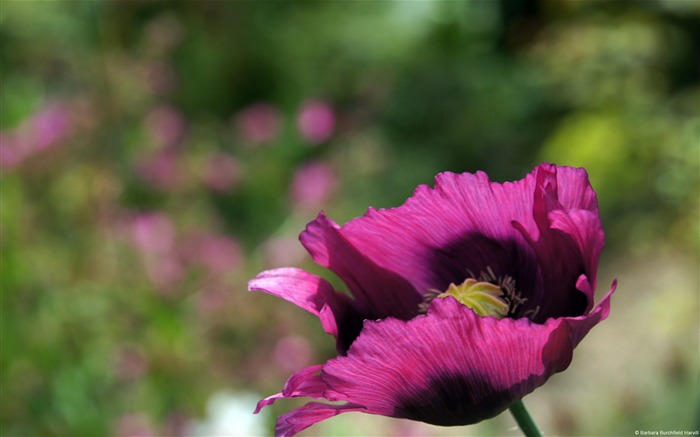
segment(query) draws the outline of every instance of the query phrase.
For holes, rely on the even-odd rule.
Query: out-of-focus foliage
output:
[[[268,296],[246,293],[246,281],[264,268],[292,265],[314,269],[295,237],[321,208],[340,223],[372,207],[395,207],[440,171],[487,171],[495,181],[519,179],[541,160],[586,167],[598,193],[609,245],[603,261],[623,271],[604,270],[600,288],[614,275],[622,279],[607,331],[586,341],[602,343],[589,358],[542,390],[561,410],[533,409],[547,416],[546,429],[555,434],[630,434],[637,429],[696,429],[698,349],[698,255],[700,169],[700,3],[693,0],[623,2],[494,0],[455,2],[69,2],[3,1],[0,11],[0,189],[2,332],[0,421],[3,435],[177,435],[262,432],[246,419],[224,419],[227,399],[244,399],[276,392],[291,372],[333,356],[333,346],[310,316]],[[452,433],[395,421],[358,423],[340,417],[307,433]],[[614,372],[611,383],[579,393],[582,378]],[[644,357],[645,338],[662,347],[665,359]],[[497,421],[473,429],[501,435],[509,427]],[[640,385],[630,378],[651,381],[632,396],[626,390]]]

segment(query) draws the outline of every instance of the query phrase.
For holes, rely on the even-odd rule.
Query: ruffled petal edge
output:
[[[342,413],[357,411],[363,412],[367,410],[361,406],[348,403],[340,405],[334,405],[316,402],[311,402],[301,407],[284,414],[278,418],[275,429],[275,435],[279,437],[290,437],[318,422],[328,419]]]
[[[304,396],[331,401],[345,401],[341,406],[313,402],[279,417],[277,428],[278,435],[290,436],[318,422],[344,412],[355,411],[427,422],[439,425],[463,425],[480,421],[497,415],[513,403],[543,384],[553,374],[565,370],[570,364],[574,349],[591,328],[608,316],[611,297],[617,287],[614,281],[611,289],[589,314],[577,317],[551,318],[544,324],[538,324],[524,318],[513,320],[478,316],[470,309],[450,297],[432,303],[427,314],[408,321],[391,318],[377,321],[365,321],[363,330],[350,349],[347,356],[334,358],[323,365],[309,367],[292,376],[281,393],[261,401],[259,407],[267,405],[282,397]]]
[[[335,290],[329,282],[318,276],[297,268],[279,268],[261,272],[257,277],[248,282],[248,291],[260,291],[280,297],[319,317],[324,331],[336,338],[338,352],[344,354],[361,329],[362,318],[357,312],[354,301],[346,295]]]

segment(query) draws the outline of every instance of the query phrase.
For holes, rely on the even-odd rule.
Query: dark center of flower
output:
[[[506,317],[513,318],[527,317],[533,319],[539,310],[539,306],[532,310],[522,312],[522,305],[528,300],[520,295],[515,286],[515,280],[509,275],[497,277],[491,268],[487,267],[485,271],[481,272],[478,278],[470,271],[471,277],[458,285],[451,283],[445,292],[434,289],[430,289],[425,293],[423,302],[419,306],[419,313],[424,315],[434,299],[451,296],[470,308],[480,316],[493,316],[499,319]]]

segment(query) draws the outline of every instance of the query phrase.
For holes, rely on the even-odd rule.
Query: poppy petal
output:
[[[351,221],[340,229],[343,236],[363,254],[379,265],[396,273],[412,283],[417,290],[424,292],[431,288],[444,289],[452,282],[462,283],[469,269],[477,274],[488,266],[501,273],[526,263],[533,270],[532,254],[519,249],[529,250],[522,237],[511,225],[511,220],[532,220],[532,195],[527,193],[528,180],[507,184],[492,183],[484,172],[457,174],[446,172],[435,176],[435,189],[424,185],[418,187],[411,198],[397,208],[378,210],[370,209],[367,214]]]
[[[320,377],[319,372],[323,365],[317,365],[305,368],[293,374],[285,384],[283,391],[259,401],[254,412],[256,414],[264,407],[273,404],[277,399],[284,398],[288,398],[301,396],[317,398],[323,398],[323,393],[328,387]]]
[[[360,332],[362,319],[356,310],[354,302],[347,296],[333,289],[332,285],[320,277],[296,268],[279,268],[262,272],[248,284],[249,290],[262,291],[282,298],[319,317],[325,331],[337,339],[338,350],[342,355]]]
[[[570,342],[575,348],[580,342],[594,326],[608,317],[610,310],[610,300],[617,287],[617,280],[614,280],[609,291],[605,295],[596,306],[588,315],[570,318],[566,318],[560,319],[570,327]]]
[[[478,316],[470,309],[450,297],[433,302],[427,315],[405,322],[393,319],[367,323],[346,357],[335,358],[323,366],[321,376],[331,388],[323,396],[331,401],[342,400],[367,407],[369,413],[418,420],[439,425],[466,425],[497,415],[513,403],[544,383],[551,375],[567,368],[571,360],[575,341],[606,315],[604,310],[596,312],[593,320],[583,317],[575,320],[551,319],[541,326],[526,319],[501,319]]]
[[[365,411],[365,407],[351,404],[333,405],[315,402],[311,402],[299,408],[286,413],[278,418],[275,430],[275,435],[279,437],[290,437],[316,423],[327,419],[342,413],[356,411]]]
[[[585,312],[590,311],[593,304],[596,281],[596,274],[598,261],[604,245],[604,235],[601,222],[597,215],[587,210],[573,210],[566,212],[558,210],[549,214],[551,229],[556,229],[568,235],[576,245],[578,253],[583,264],[584,273],[589,281],[590,286],[588,291],[578,289],[585,292],[588,302]]]
[[[382,268],[355,248],[342,234],[338,225],[321,213],[315,220],[308,224],[306,229],[300,236],[301,242],[307,249],[316,263],[328,268],[335,273],[345,282],[356,299],[358,308],[365,318],[372,319],[382,318],[391,316],[406,320],[416,315],[423,295],[418,292],[409,283],[391,271]]]
[[[435,188],[421,185],[403,205],[396,208],[377,210],[371,209],[363,216],[352,220],[336,231],[344,241],[376,265],[393,272],[411,283],[420,294],[430,289],[445,289],[449,284],[462,282],[469,272],[477,274],[490,266],[498,275],[509,275],[515,278],[520,291],[528,297],[538,289],[549,287],[548,292],[561,289],[559,282],[548,286],[537,268],[541,264],[537,254],[528,240],[538,241],[542,230],[549,230],[548,212],[555,210],[583,209],[597,214],[597,200],[588,180],[586,170],[542,164],[520,181],[501,184],[490,181],[485,173],[468,174],[441,173],[435,177]],[[577,270],[576,275],[566,274],[567,280],[574,280],[581,272]],[[571,287],[567,292],[576,291]]]
[[[533,319],[539,323],[551,317],[575,317],[586,313],[593,305],[593,292],[596,278],[595,274],[603,244],[603,235],[602,226],[597,211],[597,201],[584,170],[565,167],[540,166],[536,169],[533,202],[533,216],[537,229],[515,220],[513,226],[520,232],[536,254],[540,282],[528,297],[531,302],[539,302],[537,314]],[[583,289],[575,287],[581,274],[586,274],[590,286]]]

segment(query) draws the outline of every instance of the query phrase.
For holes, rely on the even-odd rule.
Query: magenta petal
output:
[[[324,330],[336,338],[338,350],[343,355],[358,334],[361,328],[362,319],[358,314],[352,301],[349,297],[336,291],[325,279],[296,268],[280,268],[262,272],[248,284],[249,290],[262,291],[282,298],[297,305],[315,315],[319,316]]]
[[[534,320],[540,323],[551,317],[570,317],[584,314],[592,308],[598,261],[603,245],[603,232],[597,209],[597,201],[584,170],[544,165],[540,165],[534,172],[533,216],[535,227],[529,222],[514,221],[513,225],[522,235],[535,252],[538,266],[538,284],[528,296],[531,302],[537,302],[539,307]],[[576,285],[585,285],[578,280],[582,274],[586,276],[589,285],[580,288]]]
[[[301,370],[292,375],[286,383],[282,392],[268,397],[258,402],[256,409],[253,413],[257,414],[262,408],[272,404],[278,399],[302,396],[317,398],[323,398],[323,392],[329,387],[320,377],[319,372],[323,365],[316,365]]]
[[[463,281],[468,269],[477,274],[488,266],[503,274],[513,274],[512,269],[534,270],[533,254],[522,251],[529,249],[522,237],[511,225],[512,220],[532,220],[532,182],[528,179],[514,183],[504,184],[492,183],[484,172],[457,174],[446,172],[435,176],[435,189],[420,185],[411,197],[400,207],[382,210],[371,210],[362,217],[352,220],[340,229],[343,236],[364,255],[379,265],[398,274],[413,284],[414,288],[423,293],[431,288],[444,289],[452,282]]]
[[[331,388],[323,395],[330,400],[342,400],[368,407],[366,412],[421,421],[439,425],[461,425],[473,423],[497,415],[513,403],[544,383],[551,375],[568,368],[575,344],[593,325],[605,317],[605,309],[598,310],[591,317],[585,316],[575,319],[551,319],[543,326],[524,319],[498,319],[480,316],[451,298],[436,300],[431,306],[428,315],[405,322],[394,319],[366,323],[362,333],[354,343],[347,356],[334,359],[324,365],[321,376]]]
[[[547,284],[540,268],[547,265],[539,257],[541,251],[528,242],[536,242],[546,248],[555,246],[556,241],[549,237],[548,213],[557,210],[567,211],[577,209],[591,212],[597,216],[597,201],[584,170],[541,164],[522,180],[503,184],[491,182],[485,173],[467,174],[440,173],[435,179],[435,188],[419,186],[411,198],[400,207],[383,210],[373,210],[339,228],[333,223],[334,239],[344,242],[333,246],[340,249],[349,246],[365,260],[410,282],[419,294],[431,289],[445,289],[450,283],[463,281],[470,271],[476,274],[490,266],[499,275],[509,275],[515,278],[519,290],[527,297],[548,286],[546,293],[575,293],[573,302],[565,302],[572,310],[558,314],[553,310],[544,317],[581,314],[586,305],[579,303],[573,283],[578,275],[595,269],[598,257],[592,255],[586,262],[592,269],[582,270],[580,265],[568,266],[563,275],[555,277],[556,283]],[[317,244],[309,248],[316,261],[327,266],[329,250],[320,251]],[[570,259],[583,258],[578,247],[564,239],[563,252],[576,251]],[[547,235],[540,241],[542,230]],[[382,279],[375,276],[375,283]],[[343,279],[350,274],[344,272]]]
[[[418,306],[422,299],[423,290],[419,292],[406,281],[391,271],[382,268],[355,248],[343,235],[338,225],[321,213],[315,220],[308,224],[306,230],[300,235],[300,240],[317,263],[332,270],[345,282],[356,299],[358,308],[365,318],[374,319],[392,316],[403,319],[409,319],[417,314]]]
[[[597,215],[587,210],[573,210],[566,212],[558,210],[550,213],[549,217],[551,229],[556,229],[568,235],[572,239],[576,246],[579,257],[583,264],[583,270],[590,283],[590,291],[587,293],[588,303],[586,311],[589,311],[593,304],[597,268],[598,260],[603,249],[604,243],[604,235],[601,222]]]
[[[344,412],[353,411],[365,411],[365,407],[348,403],[341,405],[331,405],[313,402],[279,417],[277,423],[275,431],[275,436],[291,436],[315,423]],[[286,383],[282,392],[261,400],[258,404],[254,413],[258,413],[263,407],[270,405],[280,398],[289,398],[301,396],[310,397],[319,399],[324,397],[326,391],[330,388],[320,375],[321,365],[316,365],[301,370],[292,375]]]
[[[574,348],[596,324],[604,320],[608,317],[610,310],[610,300],[617,287],[617,281],[615,280],[612,284],[610,289],[608,292],[589,315],[562,319],[564,323],[570,327],[569,339]]]
[[[557,197],[562,209],[567,210],[574,210],[578,209],[585,210],[598,214],[598,204],[597,197],[589,181],[587,172],[583,169],[549,164],[541,164],[537,169],[546,169],[549,173],[554,172],[558,181],[557,190],[558,192]]]
[[[329,282],[317,276],[296,268],[279,268],[262,272],[255,278],[249,282],[249,290],[258,290],[281,297],[310,312],[318,316],[323,306],[331,302],[341,304],[349,304],[347,297],[335,291]]]
[[[278,437],[290,437],[316,423],[342,413],[356,411],[365,411],[364,407],[352,404],[332,405],[321,403],[311,402],[298,409],[289,412],[279,417],[275,429],[275,435]]]

